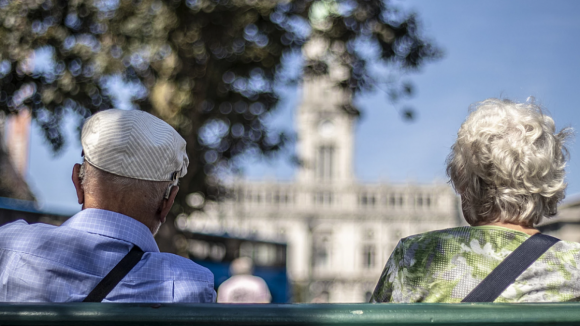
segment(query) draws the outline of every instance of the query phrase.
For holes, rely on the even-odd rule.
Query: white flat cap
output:
[[[146,112],[137,110],[129,110],[109,109],[95,114],[85,121],[82,131],[81,141],[85,159],[92,165],[104,171],[117,175],[141,180],[160,181],[170,181],[185,175],[189,161],[186,152],[186,142],[170,125],[158,118]]]

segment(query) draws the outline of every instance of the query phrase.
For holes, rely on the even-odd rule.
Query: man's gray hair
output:
[[[543,216],[549,217],[557,214],[557,205],[565,196],[565,167],[568,153],[564,143],[573,131],[568,127],[556,133],[554,120],[543,113],[540,107],[533,100],[526,103],[519,103],[491,98],[475,104],[470,110],[469,115],[458,131],[457,138],[447,159],[447,173],[454,188],[462,197],[462,205],[466,221],[472,225],[487,223],[502,222],[531,226],[540,222]]]
[[[80,168],[79,175],[84,191],[95,196],[100,191],[113,191],[121,193],[132,193],[136,196],[132,196],[140,203],[133,204],[140,204],[142,211],[154,214],[164,197],[166,191],[171,182],[157,181],[151,181],[135,179],[116,175],[99,169],[91,165],[85,160]]]

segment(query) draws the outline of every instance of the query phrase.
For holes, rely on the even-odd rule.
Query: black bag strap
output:
[[[101,302],[132,269],[141,259],[144,253],[136,244],[123,259],[102,279],[83,301],[84,302]]]
[[[502,294],[505,290],[511,284],[529,267],[550,248],[560,240],[551,236],[538,233],[530,237],[517,248],[507,257],[479,284],[461,301],[464,302],[492,302]]]

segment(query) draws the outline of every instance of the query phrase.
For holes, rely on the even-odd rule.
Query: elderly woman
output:
[[[505,278],[504,274],[495,277],[487,276],[528,239],[550,238],[555,240],[518,272],[489,302],[548,302],[572,300],[580,296],[580,244],[558,240],[544,235],[532,236],[540,232],[535,227],[543,217],[551,217],[557,213],[557,204],[564,198],[566,151],[564,143],[571,131],[566,129],[556,133],[554,121],[532,102],[516,103],[505,100],[489,99],[476,104],[458,132],[457,139],[447,160],[447,172],[456,191],[461,196],[463,215],[470,226],[433,231],[404,238],[398,243],[386,265],[370,302],[460,302],[469,295],[473,297],[474,290],[485,278],[486,282],[477,291],[485,290]],[[514,271],[513,266],[503,266],[502,271]]]

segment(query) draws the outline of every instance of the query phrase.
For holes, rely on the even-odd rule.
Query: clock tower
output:
[[[297,112],[297,122],[298,142],[297,153],[303,165],[298,172],[298,182],[303,183],[332,184],[347,184],[353,181],[353,159],[354,125],[360,112],[352,106],[352,98],[350,93],[336,86],[336,81],[332,79],[332,73],[327,76],[305,77],[302,86],[302,102]]]

